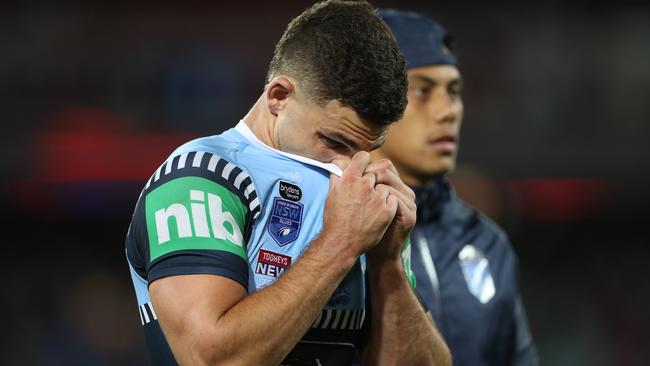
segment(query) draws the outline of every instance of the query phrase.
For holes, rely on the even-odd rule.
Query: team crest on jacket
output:
[[[490,301],[495,296],[495,286],[492,274],[490,269],[488,260],[485,256],[482,251],[467,243],[459,253],[460,264],[465,281],[471,294],[477,298],[480,302],[484,304]]]
[[[278,244],[281,247],[295,241],[298,237],[300,229],[302,217],[303,205],[299,203],[286,200],[276,196],[273,203],[272,210],[268,226],[268,232]]]

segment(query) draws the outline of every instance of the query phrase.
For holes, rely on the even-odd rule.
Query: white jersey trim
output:
[[[331,163],[325,163],[309,158],[285,152],[273,148],[263,143],[252,131],[245,122],[244,120],[240,120],[240,122],[235,126],[235,130],[238,132],[251,143],[266,150],[276,153],[297,161],[324,169],[331,173],[341,176],[343,171],[336,165]]]

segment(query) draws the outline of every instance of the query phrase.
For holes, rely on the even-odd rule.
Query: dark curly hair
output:
[[[387,125],[400,119],[406,106],[407,79],[404,59],[391,32],[385,23],[377,16],[374,8],[367,1],[352,1],[330,0],[317,3],[291,21],[277,45],[268,72],[266,82],[270,82],[276,75],[283,74],[293,78],[301,86],[309,100],[321,105],[336,99],[343,105],[351,107],[362,119],[380,125]]]

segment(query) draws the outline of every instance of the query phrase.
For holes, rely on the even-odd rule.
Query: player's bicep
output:
[[[158,319],[164,334],[177,360],[182,364],[200,364],[202,355],[212,354],[210,348],[215,346],[213,342],[219,338],[219,329],[217,325],[219,318],[246,296],[246,289],[237,282],[225,277],[210,275],[179,275],[159,279],[150,284],[149,289],[153,305],[156,310]]]
[[[151,177],[138,201],[127,243],[127,254],[131,262],[136,264],[137,275],[146,281],[148,287],[142,290],[144,302],[152,301],[149,309],[164,331],[166,340],[177,357],[181,355],[181,364],[203,364],[192,357],[215,354],[203,350],[219,351],[210,343],[219,338],[224,329],[218,330],[216,322],[225,312],[245,297],[249,277],[247,245],[255,219],[260,211],[260,203],[251,177],[241,169],[217,155],[205,152],[189,152],[169,158]]]

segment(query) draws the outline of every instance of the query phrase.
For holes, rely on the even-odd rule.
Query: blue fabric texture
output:
[[[519,296],[517,258],[505,233],[491,220],[459,199],[446,179],[441,178],[424,188],[413,187],[416,193],[418,209],[418,221],[412,233],[412,267],[417,279],[417,291],[432,314],[452,353],[454,366],[539,365],[537,351],[528,327],[528,322]],[[468,278],[466,267],[480,264],[480,270]]]

